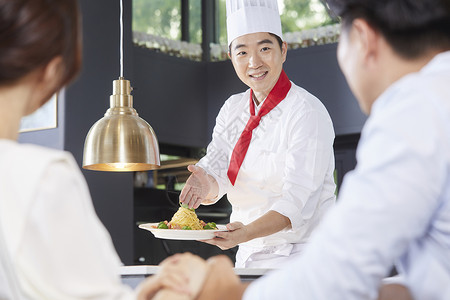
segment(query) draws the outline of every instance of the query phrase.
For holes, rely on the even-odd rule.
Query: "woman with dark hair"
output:
[[[215,265],[222,274],[220,278],[209,277],[203,294],[213,291],[215,296],[200,299],[239,299],[239,295],[231,295],[230,290],[242,295],[242,299],[306,299],[310,300],[331,299],[347,300],[360,299],[407,299],[446,300],[450,297],[450,0],[327,0],[331,10],[342,18],[342,30],[337,55],[340,66],[362,109],[369,117],[363,129],[357,151],[358,164],[355,170],[345,177],[336,207],[325,216],[301,255],[284,268],[273,272],[245,288],[223,264],[225,259],[217,259]],[[394,264],[399,274],[395,284],[383,285]],[[220,289],[229,297],[220,297]]]
[[[33,112],[74,78],[80,69],[81,57],[80,18],[76,0],[0,0],[0,245],[0,299],[136,299],[150,299],[156,292],[166,288],[185,291],[192,282],[204,278],[196,275],[195,280],[187,281],[180,273],[169,271],[174,264],[180,266],[176,257],[165,263],[161,275],[145,281],[136,293],[121,283],[119,273],[120,262],[109,235],[95,213],[86,183],[73,157],[69,153],[32,145],[18,144],[17,139],[21,118]],[[191,257],[190,263],[195,262],[195,257]],[[195,263],[201,268],[202,261]]]

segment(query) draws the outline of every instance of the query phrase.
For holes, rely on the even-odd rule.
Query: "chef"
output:
[[[239,245],[235,266],[241,268],[277,268],[290,257],[298,255],[312,232],[326,212],[335,203],[334,162],[333,146],[334,132],[330,116],[320,100],[290,81],[283,68],[287,53],[287,43],[282,41],[281,21],[276,0],[226,0],[229,55],[237,75],[249,88],[245,92],[231,96],[225,103],[218,114],[211,142],[207,149],[207,154],[197,164],[187,167],[192,173],[180,195],[180,201],[195,209],[201,204],[212,204],[226,194],[232,206],[231,223],[227,224],[228,232],[217,232],[215,238],[204,242],[226,249]]]

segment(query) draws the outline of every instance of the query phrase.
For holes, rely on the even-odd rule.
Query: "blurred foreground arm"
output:
[[[241,300],[245,291],[249,284],[250,283],[242,283],[239,278],[235,273],[233,269],[233,265],[230,259],[224,255],[220,255],[208,259],[208,274],[204,282],[203,288],[200,292],[196,300]],[[403,285],[394,283],[387,284],[383,284],[380,288],[377,300],[413,300],[408,288]],[[280,294],[280,298],[284,295]]]
[[[223,255],[218,255],[207,260],[208,268],[208,274],[205,280],[203,288],[198,296],[197,300],[236,300],[241,299],[248,285],[241,282],[239,277],[235,273],[233,269],[233,264],[227,256]]]
[[[389,284],[383,284],[380,288],[379,293],[378,300],[413,300],[413,299],[408,289],[408,288],[403,285],[395,283],[391,283]]]
[[[191,300],[196,298],[204,282],[208,270],[206,262],[198,256],[187,253],[182,254],[177,254],[170,257],[163,261],[160,265],[160,270],[157,275],[150,277],[138,286],[137,291],[138,295],[136,300]]]

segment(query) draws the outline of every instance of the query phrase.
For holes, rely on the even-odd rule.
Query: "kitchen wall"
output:
[[[133,46],[134,82],[132,82],[134,99],[134,105],[141,117],[151,124],[157,136],[160,143],[185,146],[186,147],[204,147],[207,143],[205,127],[207,114],[206,97],[206,90],[209,82],[205,71],[207,63],[203,62],[196,62],[181,58],[169,56],[164,54]]]
[[[170,144],[199,147],[205,147],[210,140],[216,117],[225,100],[234,93],[245,91],[247,88],[237,77],[230,61],[214,62],[209,63],[188,61],[158,53],[143,48],[133,47],[134,66],[136,106],[140,112],[154,128],[160,142]],[[289,50],[287,60],[284,65],[284,69],[292,81],[306,89],[318,97],[327,108],[332,118],[337,136],[359,133],[366,119],[348,87],[344,77],[339,68],[336,57],[336,43],[301,49]]]
[[[232,94],[247,89],[236,76],[230,62],[195,62],[169,56],[133,46],[131,34],[131,0],[124,0],[124,24],[125,28],[124,45],[124,75],[131,83],[134,88],[134,106],[140,115],[152,125],[162,146],[169,145],[185,148],[205,147],[210,139],[216,116],[223,102]],[[112,81],[119,78],[119,1],[101,0],[80,0],[83,17],[83,65],[81,73],[77,80],[64,91],[58,102],[58,128],[21,134],[20,142],[32,142],[72,152],[81,168],[84,140],[89,129],[109,109],[109,97],[112,92]],[[319,97],[328,108],[335,124],[336,132],[340,135],[358,134],[365,120],[347,86],[338,68],[335,55],[336,45],[326,45],[289,51],[285,69],[290,78],[299,85],[304,87]],[[128,265],[135,263],[134,250],[134,230],[136,225],[133,223],[134,193],[132,173],[113,173],[82,170],[88,183],[96,211],[110,233],[116,248],[123,262]]]
[[[288,51],[288,56],[284,66],[286,72],[292,81],[309,91],[321,100],[325,105],[331,116],[335,130],[337,136],[359,133],[366,119],[365,115],[361,111],[354,96],[351,92],[339,67],[336,56],[337,44],[326,44],[328,45],[315,46],[307,48]]]

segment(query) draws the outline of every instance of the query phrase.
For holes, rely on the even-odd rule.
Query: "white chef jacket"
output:
[[[270,209],[290,218],[292,227],[262,238],[258,238],[239,245],[239,250],[236,257],[236,267],[256,267],[269,268],[279,266],[279,257],[286,257],[299,251],[328,208],[335,203],[334,162],[333,146],[334,132],[330,116],[321,102],[308,92],[293,83],[285,99],[261,119],[260,125],[253,130],[252,139],[234,186],[229,181],[227,173],[232,151],[250,116],[249,108],[250,90],[230,97],[225,103],[218,114],[211,142],[207,149],[207,154],[197,164],[217,180],[219,187],[218,200],[225,194],[232,205],[231,222],[238,221],[247,224],[262,216]],[[274,258],[273,264],[257,264],[249,265],[250,261],[264,260]]]
[[[354,172],[345,177],[337,205],[324,219],[312,236],[304,252],[287,267],[251,284],[245,293],[244,299],[312,299],[316,300],[327,299],[376,299],[381,279],[386,276],[395,262],[414,299],[439,300],[450,300],[450,71],[450,51],[437,56],[419,72],[407,75],[389,87],[374,103],[371,114],[363,130],[357,153],[358,164]]]
[[[0,140],[0,220],[7,249],[1,249],[10,259],[14,274],[6,274],[6,276],[16,276],[23,293],[29,299],[61,300],[68,299],[135,299],[134,293],[128,286],[122,285],[119,274],[120,260],[116,253],[109,235],[94,211],[87,185],[73,157],[68,153],[32,145],[22,145],[10,140]],[[3,280],[0,284],[3,294],[7,294],[10,287]]]

